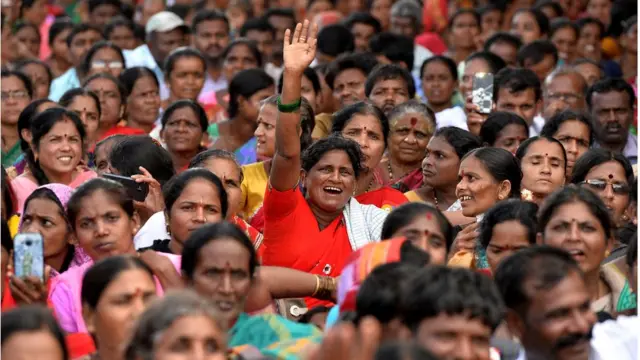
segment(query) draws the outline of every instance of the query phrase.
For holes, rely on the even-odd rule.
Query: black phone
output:
[[[149,187],[147,183],[137,183],[133,178],[118,175],[110,174],[102,174],[101,176],[105,178],[122,184],[126,188],[129,195],[136,201],[140,202],[144,202],[147,196],[149,191]]]

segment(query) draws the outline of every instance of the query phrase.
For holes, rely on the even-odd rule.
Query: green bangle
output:
[[[296,102],[289,104],[282,104],[281,102],[281,98],[282,97],[278,96],[277,101],[277,107],[279,112],[287,113],[291,113],[295,112],[300,108],[301,104],[301,98],[299,98]]]

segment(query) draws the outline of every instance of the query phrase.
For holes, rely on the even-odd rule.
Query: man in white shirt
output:
[[[189,42],[189,29],[181,18],[173,12],[165,11],[161,11],[150,18],[145,27],[147,42],[134,50],[124,51],[125,60],[128,68],[142,66],[150,68],[156,76],[160,84],[160,94],[162,99],[165,100],[169,98],[169,91],[165,83],[163,69],[165,59],[172,51],[180,47],[188,46]]]

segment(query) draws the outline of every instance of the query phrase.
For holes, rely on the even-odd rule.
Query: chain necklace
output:
[[[437,194],[436,195],[436,191],[437,190],[433,189],[433,195],[435,208],[439,210]]]
[[[390,183],[394,178],[391,165],[391,161],[390,158],[387,164],[389,176]]]

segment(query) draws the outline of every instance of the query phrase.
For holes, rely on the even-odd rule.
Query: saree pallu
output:
[[[321,335],[321,333],[314,325],[297,323],[286,319],[278,315],[272,314],[264,314],[251,316],[243,312],[229,332],[229,340],[228,347],[234,348],[246,345],[252,346],[261,351],[278,342]]]

